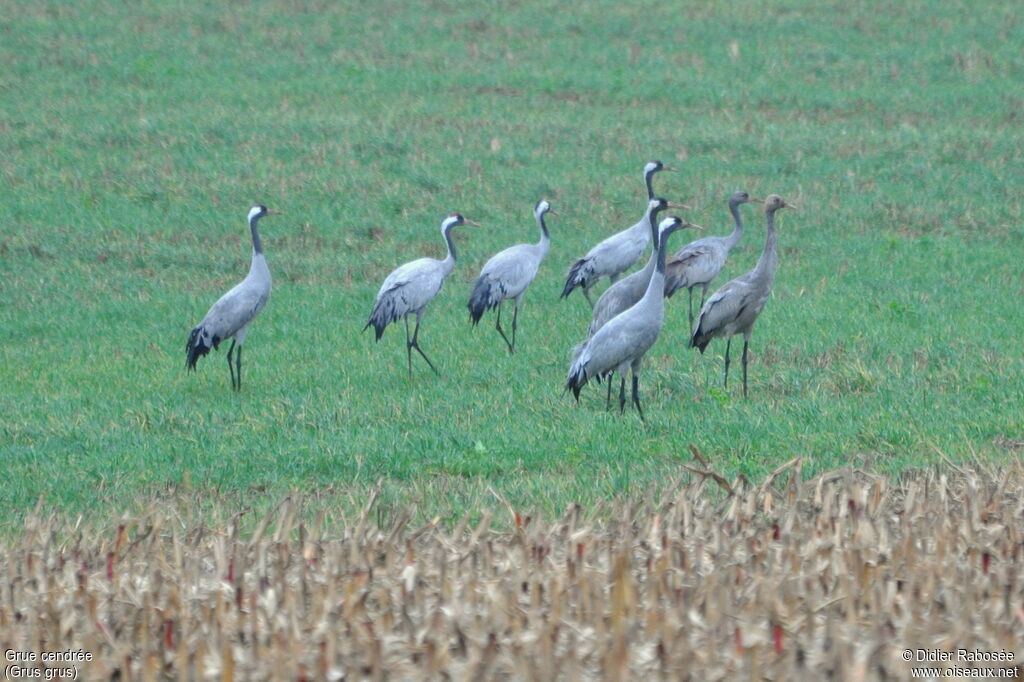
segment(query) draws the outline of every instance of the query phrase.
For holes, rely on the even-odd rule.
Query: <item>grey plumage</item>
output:
[[[545,199],[535,205],[534,215],[541,233],[540,241],[535,244],[519,244],[503,250],[487,261],[474,285],[468,304],[471,320],[474,326],[478,323],[485,311],[492,308],[497,308],[496,328],[508,346],[510,354],[514,352],[516,335],[518,311],[525,291],[536,276],[539,266],[549,249],[550,238],[544,217],[546,213],[554,213]],[[515,302],[510,342],[501,325],[501,303],[508,298]]]
[[[634,225],[607,238],[595,246],[582,258],[578,260],[570,267],[561,297],[565,298],[577,287],[582,288],[584,296],[593,305],[588,291],[602,278],[608,277],[611,283],[615,283],[621,273],[633,265],[643,253],[650,238],[647,216],[645,211],[645,216]],[[652,180],[654,174],[663,170],[677,170],[658,161],[652,161],[644,166],[644,177],[648,195],[648,201],[654,199]],[[669,204],[674,207],[685,208],[685,206]]]
[[[566,386],[578,401],[581,389],[591,378],[611,380],[611,374],[617,372],[620,377],[620,412],[625,408],[625,377],[627,369],[632,372],[632,399],[643,421],[638,389],[638,380],[643,357],[657,339],[664,320],[664,270],[668,236],[673,232],[690,224],[674,216],[663,220],[659,227],[659,242],[656,265],[643,296],[637,303],[611,319],[586,341],[569,368]]]
[[[646,291],[650,278],[656,267],[659,239],[657,214],[669,207],[669,202],[658,197],[649,201],[648,211],[645,216],[651,236],[653,248],[647,263],[643,268],[612,284],[599,298],[593,309],[588,334],[588,339],[609,320],[638,302]]]
[[[778,263],[775,212],[784,207],[795,208],[778,195],[770,195],[765,201],[767,232],[765,245],[756,267],[752,270],[722,286],[703,305],[691,338],[691,346],[698,348],[702,354],[713,338],[723,336],[727,337],[724,382],[727,387],[731,336],[742,332],[744,338],[742,359],[743,373],[743,393],[747,397],[747,380],[748,346],[754,324],[769,298]]]
[[[238,284],[222,296],[210,309],[200,324],[191,330],[186,345],[186,368],[189,372],[195,369],[197,361],[212,349],[218,349],[220,344],[231,337],[232,343],[228,351],[227,358],[233,390],[241,390],[241,357],[248,326],[264,307],[270,295],[272,282],[264,254],[258,229],[258,220],[264,216],[280,214],[275,211],[270,211],[263,205],[251,207],[248,217],[253,246],[251,264],[247,276]]]
[[[441,232],[447,247],[446,259],[421,258],[402,265],[389,274],[380,288],[368,320],[363,330],[373,325],[378,342],[388,324],[401,318],[405,321],[408,364],[410,376],[412,372],[412,349],[416,350],[436,374],[436,368],[418,344],[418,332],[426,306],[440,290],[445,279],[455,266],[456,250],[450,234],[454,227],[465,224],[478,225],[475,221],[465,219],[461,214],[451,213],[441,222]],[[416,315],[415,331],[410,338],[408,322],[408,315]]]
[[[649,201],[648,211],[645,215],[649,226],[653,247],[651,254],[645,267],[614,283],[601,295],[594,307],[587,335],[588,340],[605,324],[614,317],[637,303],[645,293],[652,275],[656,267],[659,239],[657,220],[657,214],[669,207],[669,203],[665,199],[655,198]],[[576,360],[586,341],[573,348],[572,361]],[[609,383],[608,399],[610,404],[611,383]],[[703,229],[696,225],[688,224],[697,229]]]
[[[687,244],[666,260],[666,281],[665,296],[670,297],[680,288],[687,288],[689,293],[689,328],[693,329],[693,310],[692,305],[693,287],[701,286],[701,297],[699,308],[703,306],[709,284],[721,271],[731,250],[739,241],[743,233],[743,224],[739,209],[740,205],[747,202],[759,202],[763,200],[750,196],[746,191],[737,191],[730,196],[729,208],[734,220],[734,229],[732,233],[723,237],[712,236],[699,239]]]

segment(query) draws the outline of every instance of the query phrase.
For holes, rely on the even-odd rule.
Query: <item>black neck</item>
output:
[[[652,185],[652,180],[653,176],[657,171],[657,169],[651,169],[645,173],[645,182],[647,190],[649,200],[653,199],[655,195],[654,196]]]
[[[453,262],[456,260],[456,248],[451,235],[451,231],[455,224],[453,224],[446,227],[443,233],[444,238],[446,242],[449,256]]]
[[[550,238],[548,230],[545,219],[545,213],[543,212],[537,216],[538,223],[544,237]]]
[[[658,255],[657,257],[656,272],[664,275],[666,265],[667,243],[667,238],[676,228],[671,228],[664,231],[660,236],[657,251]]]
[[[257,215],[250,218],[250,225],[254,254],[263,254],[261,240],[257,224],[261,216]]]
[[[657,217],[659,213],[665,209],[665,207],[659,205],[649,209],[647,214],[650,228],[652,233],[653,248],[657,249],[659,244],[659,233],[657,225]]]

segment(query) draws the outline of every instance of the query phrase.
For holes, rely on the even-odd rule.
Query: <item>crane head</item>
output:
[[[467,219],[459,213],[452,212],[441,222],[442,233],[456,226],[467,225],[480,226],[480,224],[472,220]]]
[[[764,201],[766,213],[775,211],[782,208],[790,208],[797,211],[797,206],[787,202],[779,195],[775,194],[771,194]]]
[[[659,226],[659,235],[662,240],[674,231],[681,229],[691,228],[699,230],[705,229],[698,225],[691,223],[684,219],[674,216],[668,216],[662,220]]]
[[[645,176],[657,172],[665,170],[666,171],[677,171],[678,169],[664,164],[659,160],[652,160],[645,165],[644,170]]]
[[[670,201],[661,197],[655,197],[649,200],[648,209],[652,214],[670,208],[683,209],[690,210],[690,207],[686,205]]]
[[[553,215],[557,215],[557,212],[551,209],[550,203],[546,200],[542,198],[535,206],[535,210],[534,212],[536,217],[549,213]]]
[[[266,206],[262,205],[254,205],[250,210],[248,214],[248,219],[250,222],[255,219],[268,215],[282,215],[279,211],[268,210]]]
[[[763,200],[759,198],[751,196],[748,192],[740,190],[733,193],[730,198],[730,204],[738,205],[744,203],[750,202],[763,203]]]

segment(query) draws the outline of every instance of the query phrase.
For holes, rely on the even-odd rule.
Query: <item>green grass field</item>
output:
[[[1000,2],[872,2],[584,3],[567,13],[563,4],[529,0],[489,8],[445,2],[316,3],[284,0],[220,3],[201,9],[187,2],[0,2],[0,450],[7,480],[0,494],[0,520],[15,521],[44,493],[50,507],[70,514],[119,512],[183,490],[200,505],[229,499],[264,507],[294,490],[353,500],[383,478],[383,504],[418,500],[422,511],[447,517],[497,503],[488,486],[518,506],[546,510],[647,492],[678,476],[694,444],[726,475],[760,475],[799,454],[807,473],[858,462],[885,473],[965,458],[1019,459],[1024,442],[1024,361],[1021,354],[1024,19],[1020,8]],[[802,210],[780,214],[781,263],[773,295],[754,333],[750,400],[721,387],[723,342],[715,341],[704,357],[687,348],[686,295],[672,299],[663,335],[649,355],[641,382],[647,419],[605,412],[603,386],[587,386],[578,408],[562,392],[569,348],[583,337],[590,311],[578,293],[558,301],[567,266],[604,237],[637,221],[645,205],[640,168],[653,157],[682,169],[655,177],[656,192],[695,207],[687,216],[719,235],[731,229],[725,201],[733,189],[782,194]],[[246,339],[244,390],[231,393],[223,348],[186,375],[183,348],[188,331],[249,266],[246,210],[256,202],[287,213],[260,226],[275,283],[272,298]],[[391,327],[379,344],[361,330],[383,277],[401,262],[444,253],[438,222],[453,209],[485,225],[456,231],[460,262],[425,317],[420,341],[444,374],[435,378],[421,362],[407,378],[402,328]],[[473,330],[464,305],[483,261],[504,246],[537,239],[530,210],[541,196],[553,202],[553,245],[521,313],[517,355],[509,357],[489,315]],[[764,219],[747,206],[748,231],[715,285],[752,268],[763,243]]]

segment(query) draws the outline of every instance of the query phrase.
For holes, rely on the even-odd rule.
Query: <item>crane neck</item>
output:
[[[663,305],[667,246],[667,241],[668,237],[676,228],[673,227],[659,235],[659,242],[655,250],[652,254],[651,260],[654,264],[653,271],[650,276],[650,279],[642,300]]]
[[[649,205],[645,215],[651,234],[653,247],[656,251],[659,243],[659,233],[657,223],[658,214],[664,210],[664,208],[660,206],[651,206]]]
[[[666,267],[667,241],[668,237],[676,228],[672,228],[665,231],[658,236],[657,257],[655,272],[660,274],[663,278]]]
[[[263,253],[261,240],[258,228],[259,215],[252,217],[249,222],[251,233],[254,255],[262,255]]]
[[[541,239],[539,243],[542,244],[549,241],[550,237],[548,229],[546,225],[545,216],[544,212],[537,215],[537,220],[538,226],[541,232]]]
[[[777,245],[777,236],[775,222],[775,210],[766,211],[767,231],[765,245],[754,272],[759,276],[764,276],[773,277],[778,264]]]
[[[657,269],[659,261],[661,262],[661,272],[664,273],[667,260],[667,245],[664,251],[661,247],[661,242],[667,239],[669,232],[662,233],[655,228],[653,235],[653,248],[649,259],[643,270],[647,278],[651,277]]]
[[[646,187],[649,201],[655,197],[653,190],[652,183],[652,179],[654,175],[657,171],[657,169],[652,169],[645,172],[644,177]]]
[[[451,231],[455,224],[450,224],[443,227],[442,234],[447,246],[447,253],[446,258],[441,262],[445,267],[446,271],[450,271],[454,266],[456,260],[457,254],[455,245],[451,235]]]
[[[738,242],[742,235],[744,228],[738,202],[729,201],[729,209],[734,219],[734,229],[731,234],[727,237],[727,243],[729,250]]]

